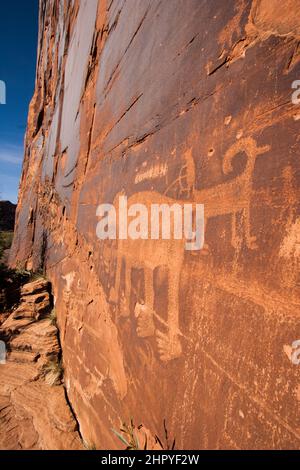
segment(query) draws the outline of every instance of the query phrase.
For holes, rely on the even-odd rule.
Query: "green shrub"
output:
[[[11,246],[13,238],[13,232],[0,232],[0,261],[2,257],[4,250],[9,249]]]

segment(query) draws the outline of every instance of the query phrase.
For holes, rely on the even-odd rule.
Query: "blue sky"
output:
[[[16,202],[23,157],[23,143],[27,120],[28,106],[34,90],[37,44],[38,20],[38,0],[9,0],[0,2],[0,80],[6,83],[6,105],[0,104],[0,199]]]

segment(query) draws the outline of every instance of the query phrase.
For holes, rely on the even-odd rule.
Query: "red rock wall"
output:
[[[106,449],[120,445],[110,429],[131,416],[162,437],[164,418],[170,435],[176,437],[177,448],[298,448],[300,439],[300,368],[290,362],[291,343],[300,337],[299,296],[299,127],[300,107],[291,102],[293,80],[300,79],[299,0],[243,0],[233,1],[187,0],[41,0],[38,60],[36,87],[29,114],[25,156],[18,204],[16,234],[10,262],[36,269],[44,266],[54,288],[62,345],[68,394],[86,440]],[[119,192],[140,203],[189,201],[205,203],[205,249],[199,252],[186,252],[179,243],[101,241],[96,238],[96,207],[102,202],[112,203]],[[144,301],[146,314],[137,310]]]

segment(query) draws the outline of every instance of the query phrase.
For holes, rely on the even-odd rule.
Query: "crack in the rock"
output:
[[[140,93],[126,109],[119,118],[107,132],[104,137],[105,138],[110,134],[114,127],[118,126],[117,125],[123,118],[133,107],[143,95],[143,93]]]
[[[112,81],[119,66],[134,40],[138,33],[147,16],[151,7],[152,6],[148,7],[137,28],[131,38],[122,56],[119,61],[114,68],[104,88],[104,96],[106,99],[106,97],[111,89],[110,85]]]

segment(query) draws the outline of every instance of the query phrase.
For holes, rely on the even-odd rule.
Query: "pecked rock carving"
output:
[[[299,239],[299,105],[292,102],[292,85],[300,76],[299,24],[296,13],[299,0],[245,0],[222,2],[187,0],[73,1],[41,0],[36,86],[29,113],[14,240],[9,264],[44,270],[52,283],[63,354],[68,397],[79,423],[80,432],[86,442],[94,442],[98,448],[115,448],[120,445],[109,430],[129,415],[159,436],[164,418],[178,448],[241,449],[300,448],[299,371],[283,350],[300,336]],[[128,204],[177,203],[204,204],[205,238],[202,251],[185,251],[184,240],[98,240],[96,208],[102,203],[117,204],[119,194],[127,195]]]
[[[131,268],[143,268],[145,275],[145,305],[137,303],[134,312],[137,319],[137,333],[141,338],[156,335],[158,348],[161,360],[166,361],[171,360],[181,355],[182,351],[180,340],[181,332],[179,326],[179,302],[180,276],[184,261],[185,247],[185,240],[152,240],[149,233],[149,239],[130,240],[132,239],[118,240],[116,249],[117,265],[114,285],[111,289],[109,300],[117,304],[120,297],[120,285],[122,264],[125,260],[125,281],[124,302],[122,302],[119,314],[123,316],[130,316],[129,303],[131,288]],[[190,195],[192,202],[204,204],[205,210],[205,225],[210,217],[229,214],[231,218],[231,245],[237,249],[241,242],[237,233],[237,214],[241,213],[243,218],[245,243],[248,249],[256,249],[255,236],[251,235],[250,222],[251,184],[256,158],[270,150],[269,144],[259,148],[254,139],[249,137],[237,141],[225,154],[223,162],[223,171],[225,175],[232,171],[232,163],[238,153],[245,152],[247,157],[246,165],[242,173],[231,180],[207,190],[191,190]],[[168,269],[168,307],[167,323],[154,312],[154,299],[153,274],[155,269],[166,265]],[[133,194],[128,200],[128,205],[143,203],[150,213],[151,204],[166,204],[170,206],[177,202],[184,204],[186,200],[180,201],[153,191]],[[191,152],[186,150],[184,156],[187,160],[183,168],[186,172],[185,178],[189,188],[195,188],[195,172]],[[167,328],[167,333],[162,332],[154,326],[154,317]],[[118,207],[119,193],[114,200],[114,207]]]

